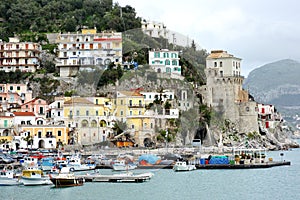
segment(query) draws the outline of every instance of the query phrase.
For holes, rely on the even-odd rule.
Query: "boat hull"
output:
[[[54,187],[69,187],[78,186],[82,186],[84,182],[84,180],[85,179],[77,177],[79,178],[50,178],[51,182],[56,186]]]
[[[0,178],[0,186],[13,186],[23,184],[18,180],[20,179],[12,178]]]
[[[29,186],[44,185],[51,185],[52,183],[48,176],[44,176],[46,177],[37,178],[23,177],[22,176],[21,182],[24,184],[22,185]]]

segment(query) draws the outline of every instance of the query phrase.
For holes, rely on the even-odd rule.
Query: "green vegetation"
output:
[[[40,33],[71,32],[77,31],[85,27],[92,28],[96,27],[98,31],[109,30],[114,30],[118,32],[141,27],[141,19],[136,16],[135,9],[130,6],[122,7],[116,3],[114,5],[111,0],[66,0],[62,1],[56,0],[2,0],[0,6],[0,17],[3,21],[0,25],[0,38],[6,41],[15,34],[20,35],[22,40],[45,42],[45,35]]]

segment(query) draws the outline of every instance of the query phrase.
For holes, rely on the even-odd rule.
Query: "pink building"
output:
[[[32,112],[34,113],[36,117],[40,117],[45,119],[46,117],[46,112],[49,108],[49,107],[46,101],[40,98],[35,98],[21,105],[21,111],[24,112]]]

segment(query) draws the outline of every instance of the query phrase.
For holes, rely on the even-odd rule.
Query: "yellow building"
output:
[[[116,104],[114,105],[115,109],[116,116],[118,121],[126,122],[127,127],[126,131],[130,133],[131,137],[133,137],[136,144],[140,146],[145,146],[149,142],[155,140],[154,135],[154,126],[155,120],[153,115],[147,115],[145,105],[144,95],[140,94],[139,91],[118,91],[117,94]]]
[[[0,142],[8,141],[8,142],[12,141],[13,137],[14,129],[14,117],[12,116],[0,116]]]
[[[73,97],[64,101],[64,112],[65,124],[72,129],[70,132],[71,139],[69,143],[70,144],[78,143],[82,145],[87,145],[101,142],[106,141],[109,136],[113,133],[112,128],[113,124],[112,123],[115,119],[112,115],[112,103],[109,98],[101,97]]]
[[[32,136],[34,140],[38,140],[34,142],[36,147],[39,148],[56,148],[59,144],[63,144],[63,145],[67,144],[70,139],[68,135],[69,131],[69,128],[64,125],[21,125],[19,129],[22,134],[22,132],[26,132],[29,134],[28,135]],[[53,140],[54,137],[56,140]],[[56,141],[56,145],[55,142],[52,141]]]

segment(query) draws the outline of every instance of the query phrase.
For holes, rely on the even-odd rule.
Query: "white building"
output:
[[[165,49],[161,49],[163,50],[153,50],[149,51],[149,64],[152,69],[158,73],[160,73],[167,74],[171,76],[171,78],[181,78],[181,67],[179,64],[179,60],[180,60],[178,51],[173,51]]]
[[[75,75],[81,69],[88,68],[96,66],[100,68],[104,69],[112,62],[116,64],[122,63],[122,33],[108,32],[97,33],[96,29],[83,29],[81,33],[70,33],[58,34],[56,42],[58,45],[58,59],[56,65],[60,70],[60,77],[67,77]]]
[[[50,104],[49,103],[49,108],[47,112],[47,120],[48,124],[57,124],[61,123],[64,124],[64,115],[63,111],[64,99],[63,97],[55,97],[55,101]]]
[[[36,122],[36,117],[34,113],[32,112],[14,112],[13,115],[14,115],[14,119],[15,125],[34,125],[38,124]]]
[[[146,105],[150,103],[152,103],[157,99],[162,101],[165,102],[168,100],[172,101],[175,98],[174,91],[163,91],[162,93],[156,92],[144,92],[143,91],[139,92],[143,95],[144,95],[144,100]]]
[[[207,57],[206,62],[206,67],[207,69],[212,68],[217,70],[219,74],[218,75],[222,77],[225,76],[227,77],[232,76],[241,76],[241,59],[233,56],[233,55],[227,53],[227,51],[219,50],[215,50],[210,52],[212,53]]]
[[[19,70],[22,72],[34,72],[39,68],[40,64],[39,59],[40,61],[41,46],[40,44],[31,42],[20,42],[18,38],[9,38],[9,42],[4,42],[0,41],[0,70],[7,72]]]

